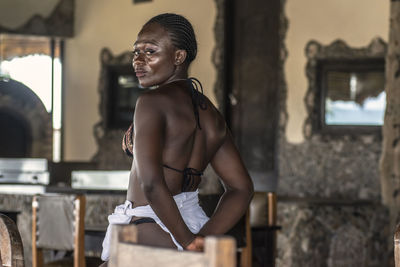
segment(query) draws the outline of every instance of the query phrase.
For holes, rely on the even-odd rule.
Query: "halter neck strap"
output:
[[[189,84],[191,91],[191,95],[194,112],[197,124],[200,130],[202,129],[200,123],[199,112],[199,108],[203,110],[207,109],[207,103],[203,92],[203,88],[202,85],[199,80],[193,77],[189,77],[187,80]]]

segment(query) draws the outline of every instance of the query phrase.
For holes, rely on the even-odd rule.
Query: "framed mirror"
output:
[[[108,48],[102,48],[100,55],[101,65],[98,90],[100,99],[99,107],[100,115],[100,121],[94,125],[93,130],[97,145],[97,153],[92,157],[92,161],[96,162],[99,169],[108,170],[114,170],[118,169],[123,170],[128,169],[131,165],[131,159],[125,154],[121,148],[121,142],[125,132],[129,127],[133,120],[134,111],[137,98],[142,93],[149,89],[139,87],[138,81],[132,66],[132,51],[127,51],[115,56]]]
[[[320,100],[321,108],[320,118],[322,127],[325,129],[329,128],[348,127],[379,127],[383,125],[384,112],[386,105],[385,83],[384,58],[377,58],[375,59],[351,60],[323,60],[318,63],[318,69],[317,80],[322,91]]]
[[[109,65],[108,68],[109,82],[106,94],[108,99],[106,109],[106,127],[112,129],[126,129],[132,123],[135,106],[138,96],[149,89],[140,86],[134,72],[131,64],[126,65]]]
[[[117,56],[114,56],[109,49],[105,48],[101,52],[101,61],[102,63],[100,76],[99,91],[101,100],[100,105],[101,116],[102,118],[101,124],[104,131],[127,129],[132,122],[136,102],[139,95],[150,89],[144,88],[139,85],[139,84],[131,63],[132,61],[132,52],[125,52]]]
[[[385,83],[385,57],[387,49],[386,43],[381,38],[374,38],[368,46],[360,48],[351,48],[343,40],[337,40],[330,44],[325,46],[313,40],[308,43],[305,50],[307,60],[306,72],[309,86],[304,99],[308,115],[303,128],[304,137],[309,138],[315,134],[321,134],[326,135],[335,134],[357,135],[361,133],[371,133],[380,135],[386,103],[386,97],[384,89]]]

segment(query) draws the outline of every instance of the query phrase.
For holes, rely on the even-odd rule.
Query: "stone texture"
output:
[[[384,138],[382,144],[383,148],[380,167],[381,171],[382,194],[384,203],[390,207],[391,213],[391,225],[393,229],[400,220],[400,196],[399,192],[400,180],[400,33],[400,2],[391,1],[389,43],[389,47],[386,59],[386,82],[387,106],[384,119],[383,134]]]
[[[372,135],[366,135],[355,138],[348,136],[342,136],[341,138],[333,139],[325,138],[319,135],[314,135],[313,137],[301,144],[290,144],[282,140],[280,141],[279,165],[280,177],[278,194],[286,196],[309,197],[321,197],[347,199],[371,199],[380,201],[379,160],[381,149],[380,139]]]
[[[215,0],[215,4],[217,8],[217,14],[215,19],[214,30],[214,36],[216,44],[213,51],[212,61],[216,69],[217,75],[214,87],[214,91],[218,105],[219,109],[224,116],[226,116],[225,112],[226,112],[225,94],[226,88],[226,74],[225,76],[226,68],[225,62],[226,60],[226,53],[224,48],[225,42],[225,22],[226,18],[225,9],[225,0]]]
[[[278,251],[277,266],[317,266],[321,267],[355,266],[387,266],[389,254],[387,239],[388,231],[388,210],[380,204],[370,203],[326,203],[322,205],[315,202],[302,201],[298,203],[280,200],[278,204],[278,224],[282,226],[282,230],[278,232]]]
[[[104,229],[105,231],[108,224],[108,215],[112,213],[117,205],[124,203],[126,199],[126,194],[120,195],[108,195],[92,194],[88,194],[86,197],[87,204],[86,202],[85,224],[85,228],[90,229]]]

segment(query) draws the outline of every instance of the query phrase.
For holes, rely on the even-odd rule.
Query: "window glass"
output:
[[[40,98],[48,112],[52,114],[53,132],[53,161],[61,161],[61,132],[62,124],[61,119],[62,115],[61,113],[62,109],[61,105],[62,101],[62,68],[61,53],[62,41],[53,39],[46,37],[20,35],[2,34],[0,37],[0,76],[4,79],[10,78],[24,84],[28,87]]]
[[[377,126],[383,125],[383,121],[386,102],[386,95],[384,91],[384,71],[362,71],[358,72],[346,71],[328,71],[326,75],[326,88],[327,88],[325,100],[325,125],[354,125]]]

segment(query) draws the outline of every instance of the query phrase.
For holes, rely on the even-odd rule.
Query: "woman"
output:
[[[192,26],[184,17],[174,14],[161,14],[149,20],[139,33],[134,45],[133,68],[142,87],[157,87],[138,97],[133,123],[135,132],[130,128],[124,138],[125,149],[133,158],[126,204],[118,206],[109,218],[109,223],[132,223],[138,225],[139,243],[151,245],[198,251],[203,250],[203,237],[209,235],[224,234],[244,215],[253,194],[253,185],[249,176],[235,147],[230,134],[222,117],[214,106],[202,93],[201,85],[195,78],[188,78],[188,69],[197,52],[197,45]],[[210,164],[221,178],[226,189],[213,215],[209,219],[198,205],[197,188],[201,179],[202,171]],[[108,260],[109,228],[103,243],[102,260]]]

